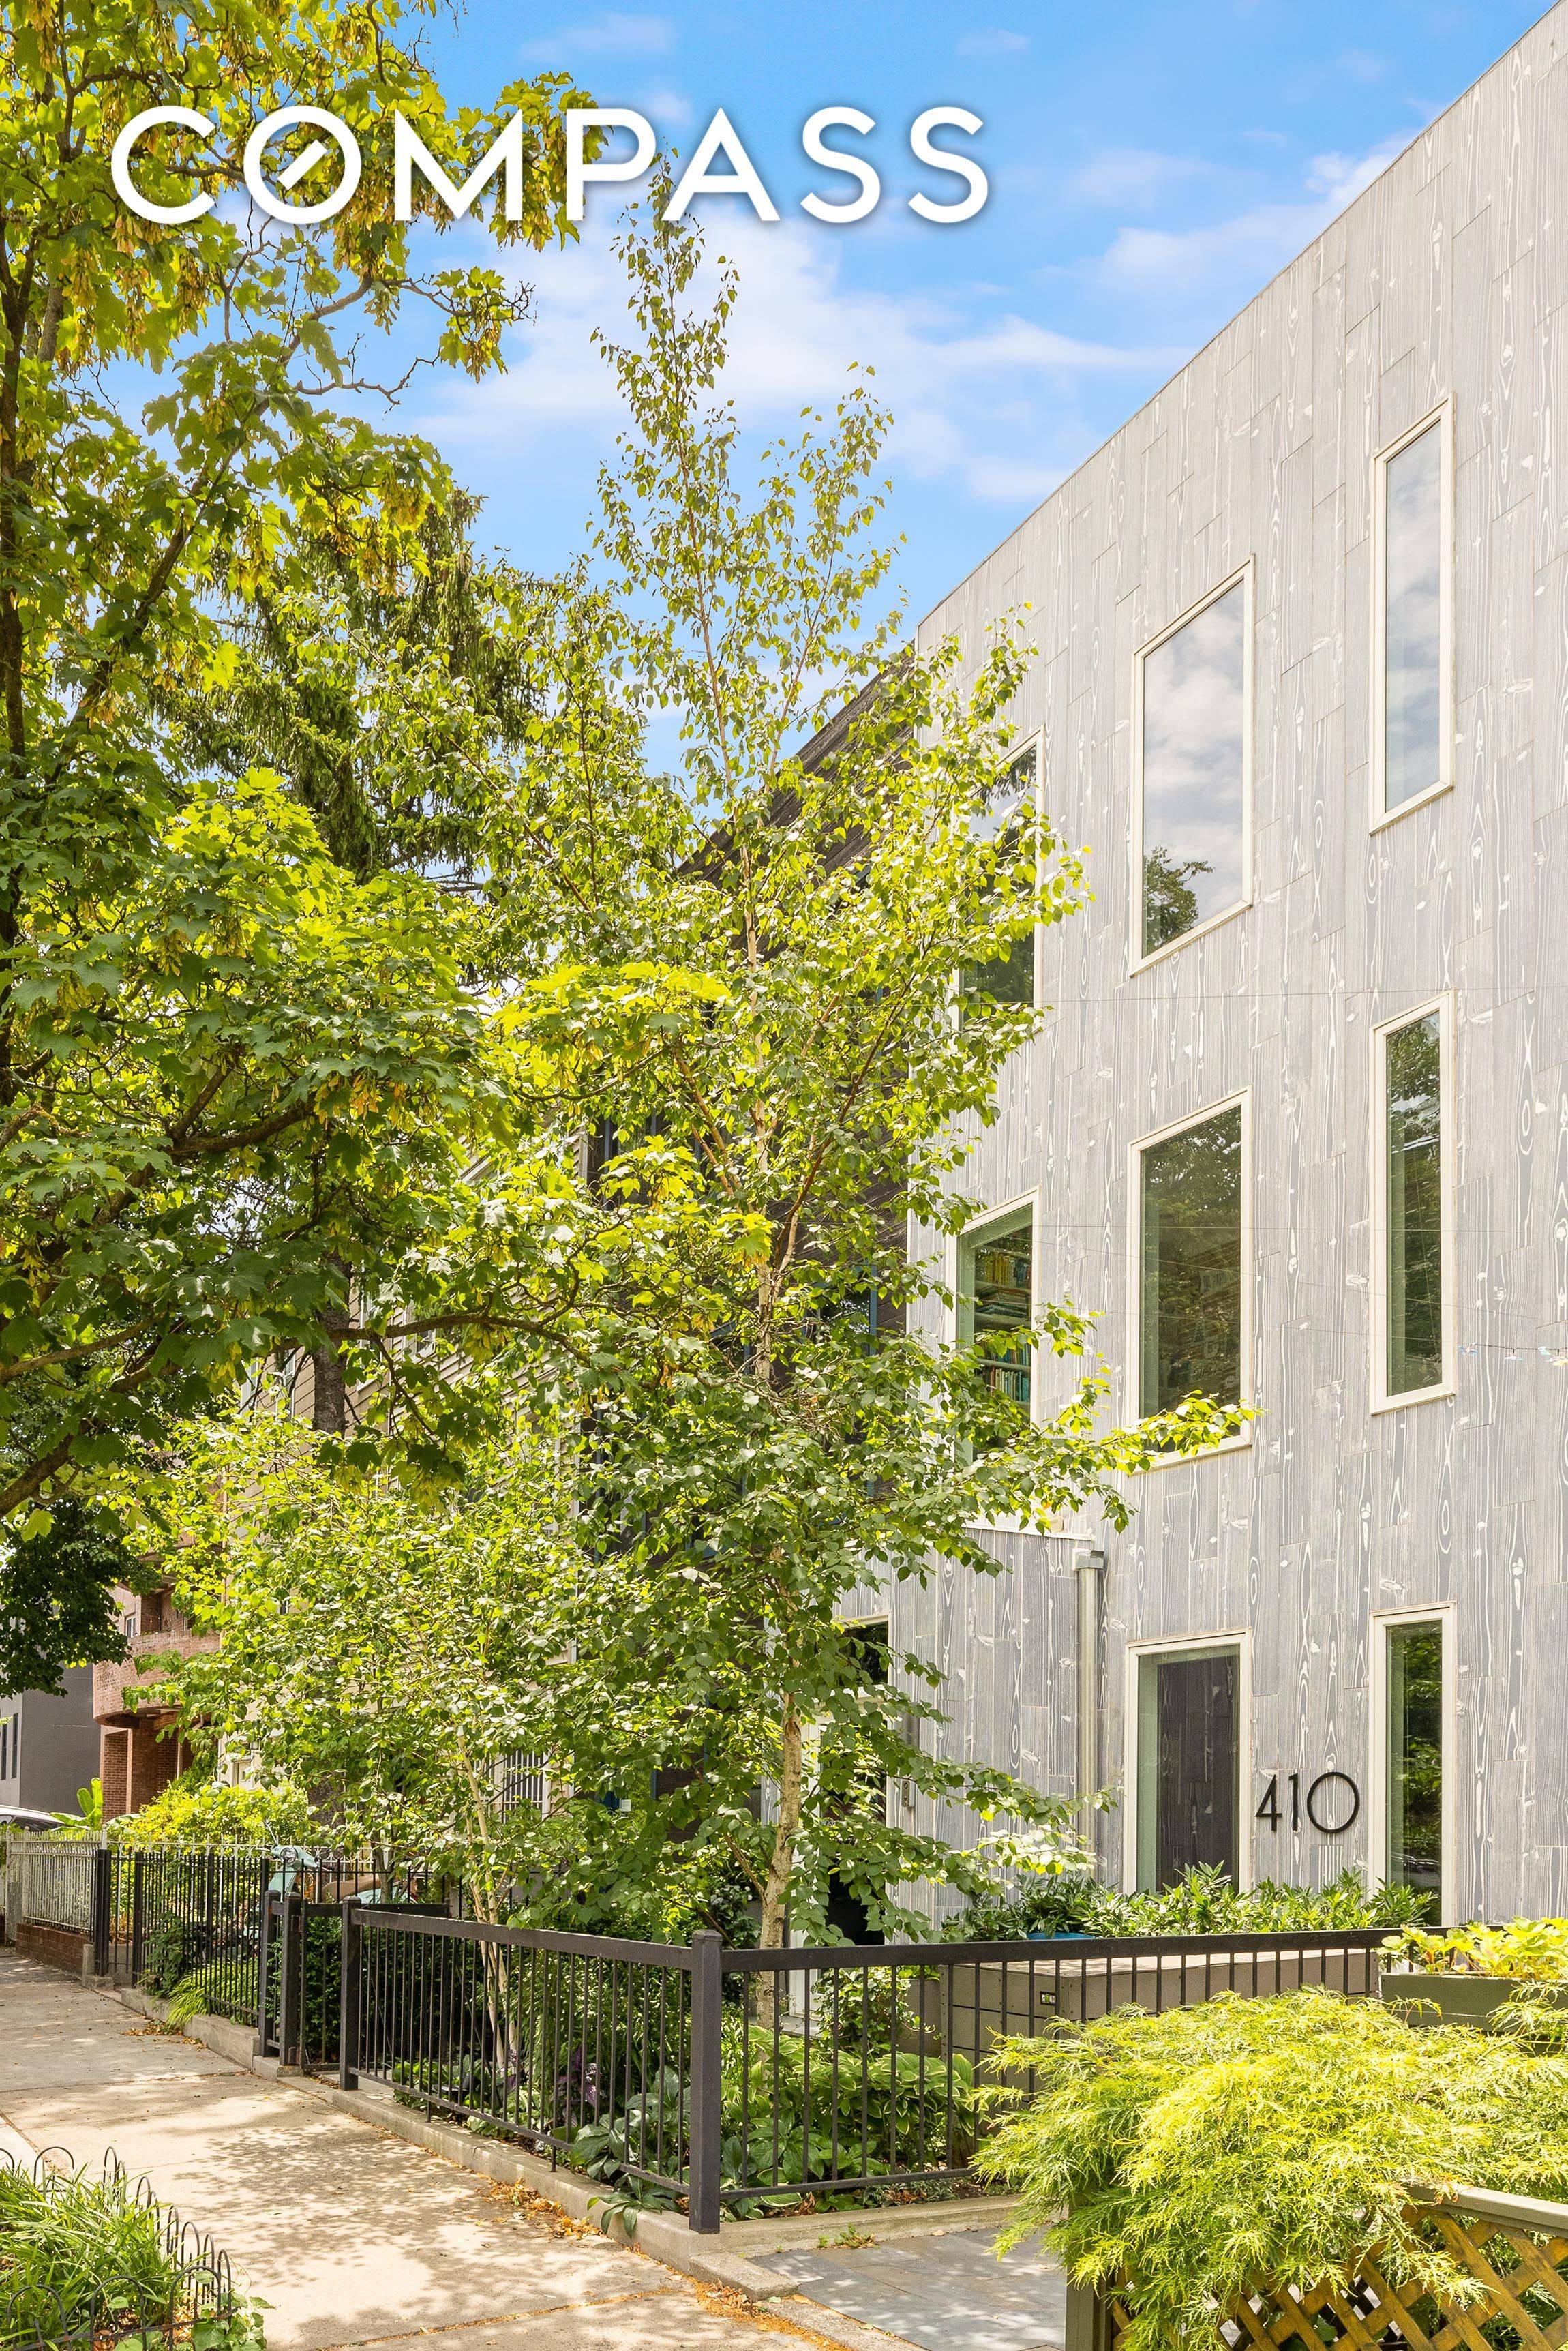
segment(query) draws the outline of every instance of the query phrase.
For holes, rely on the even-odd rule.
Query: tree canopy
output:
[[[442,1312],[514,1327],[519,1268],[502,1262],[494,1190],[479,1207],[463,1175],[507,1125],[507,1083],[489,1048],[474,911],[419,868],[451,841],[406,838],[407,804],[386,808],[256,727],[231,758],[257,639],[306,610],[329,570],[336,594],[375,616],[411,600],[461,518],[449,475],[428,444],[373,429],[345,395],[366,385],[385,329],[423,304],[440,358],[483,377],[527,299],[495,266],[415,266],[413,225],[392,217],[389,120],[401,108],[445,157],[487,144],[501,116],[525,119],[527,201],[515,222],[492,203],[489,233],[503,246],[565,237],[560,112],[584,97],[559,74],[508,85],[490,110],[448,110],[399,9],[341,0],[202,0],[175,13],[85,0],[47,0],[7,16],[0,40],[0,1520],[161,1443],[172,1419],[232,1394],[246,1369],[279,1351],[340,1343],[371,1301],[429,1297],[420,1263],[473,1263],[463,1230],[485,1232],[475,1283],[443,1283]],[[325,103],[358,134],[368,159],[361,200],[321,225],[280,224],[231,200],[173,229],[132,218],[111,189],[110,146],[131,114],[159,105],[195,106],[218,126],[211,145],[166,131],[138,155],[139,183],[157,202],[181,202],[196,182],[232,200],[249,126],[278,106]],[[425,772],[452,721],[444,700],[425,694]],[[408,1392],[384,1331],[374,1332],[389,1399]],[[416,1437],[438,1447],[439,1384],[428,1383]],[[399,749],[417,781],[421,745],[405,708]],[[311,134],[295,129],[279,142],[280,163]]]

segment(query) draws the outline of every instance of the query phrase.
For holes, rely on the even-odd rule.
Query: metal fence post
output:
[[[340,2046],[339,2085],[346,2091],[359,2087],[357,2064],[360,2034],[361,1941],[358,1896],[349,1896],[341,1904],[340,1991]]]
[[[278,2056],[283,2066],[300,2065],[301,2008],[304,1944],[303,1896],[291,1892],[284,1894],[281,1904],[280,1977]]]
[[[132,1985],[140,1984],[143,1964],[144,1911],[143,1854],[139,1850],[132,1855],[132,1877],[130,1979]]]
[[[91,1927],[94,1974],[101,1978],[109,1974],[111,1922],[113,1853],[106,1844],[94,1850],[91,1896]]]
[[[261,2056],[270,2055],[267,2024],[267,2000],[269,1973],[271,1910],[270,1873],[264,1871],[261,1892],[257,1935],[256,2026],[255,2054]]]
[[[722,2054],[722,1937],[713,1929],[697,1929],[692,1938],[690,2043],[688,2224],[693,2232],[717,2234],[720,2229]]]

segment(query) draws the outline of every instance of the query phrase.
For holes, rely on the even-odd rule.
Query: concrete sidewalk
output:
[[[503,2190],[282,2085],[257,2077],[200,2045],[141,2027],[121,2003],[37,1964],[0,1953],[0,2140],[19,2154],[51,2147],[94,2166],[108,2147],[230,2253],[243,2286],[269,2304],[266,2333],[275,2351],[319,2351],[422,2336],[434,2351],[759,2351],[814,2338],[782,2317],[762,2317],[608,2240],[528,2217]],[[887,2336],[865,2334],[864,2346],[896,2351]]]

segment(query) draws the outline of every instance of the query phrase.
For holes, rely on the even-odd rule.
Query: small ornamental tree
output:
[[[462,1171],[501,1141],[509,1104],[472,981],[486,957],[473,915],[409,869],[383,874],[329,792],[313,798],[283,742],[228,762],[190,705],[235,698],[253,640],[235,616],[298,607],[331,545],[341,582],[365,604],[423,563],[452,486],[426,444],[372,432],[343,397],[365,383],[365,342],[423,301],[442,358],[484,377],[526,299],[485,265],[415,269],[413,225],[393,217],[392,114],[404,111],[433,152],[464,173],[514,113],[525,125],[520,217],[505,216],[499,176],[479,206],[502,246],[565,237],[561,109],[581,99],[559,75],[505,88],[491,111],[449,112],[390,0],[202,0],[175,11],[95,0],[47,0],[7,13],[0,41],[0,1520],[161,1443],[173,1420],[230,1394],[244,1370],[281,1347],[377,1360],[391,1404],[414,1381],[389,1348],[390,1312],[361,1336],[364,1305],[397,1297],[440,1329],[517,1326],[503,1180],[478,1196]],[[246,204],[238,163],[252,124],[277,107],[327,106],[357,135],[366,163],[359,196],[328,223],[277,224]],[[164,125],[136,154],[143,195],[171,206],[205,191],[214,207],[173,227],[133,218],[111,187],[110,147],[133,114],[172,103],[207,115],[212,140]],[[425,1378],[415,1436],[437,1446],[444,1384]],[[272,151],[279,172],[315,134],[297,126]],[[421,177],[415,204],[438,230],[452,223]],[[325,852],[312,807],[352,871]]]
[[[541,1711],[570,1628],[574,1553],[568,1503],[549,1444],[525,1421],[476,1457],[464,1482],[420,1497],[380,1473],[356,1472],[284,1414],[269,1410],[188,1431],[182,1470],[165,1493],[182,1532],[172,1562],[182,1606],[195,1629],[222,1636],[214,1651],[165,1658],[163,1678],[131,1693],[142,1703],[177,1703],[198,1764],[237,1751],[262,1786],[308,1791],[319,1826],[347,1844],[448,1858],[463,1871],[480,1917],[502,1916],[501,1889],[528,1869],[528,1850],[507,1828],[499,1766],[539,1740]]]
[[[1048,1824],[1066,1809],[998,1773],[938,1761],[918,1734],[938,1678],[925,1660],[901,1656],[879,1685],[842,1618],[873,1590],[950,1562],[995,1573],[974,1527],[1002,1516],[1038,1529],[1089,1507],[1126,1521],[1125,1480],[1159,1456],[1214,1443],[1239,1415],[1197,1397],[1131,1431],[1103,1426],[1103,1375],[1092,1364],[1065,1409],[1037,1419],[984,1375],[997,1341],[951,1348],[914,1331],[910,1310],[947,1295],[940,1268],[907,1253],[908,1226],[951,1237],[977,1212],[961,1179],[975,1128],[993,1120],[1002,1067],[1040,1025],[1033,1008],[970,993],[958,1017],[956,977],[1083,904],[1080,863],[1045,832],[982,823],[1006,758],[1025,648],[1005,632],[966,663],[955,643],[918,651],[871,611],[890,557],[869,541],[884,419],[866,381],[767,457],[754,495],[738,485],[737,421],[718,397],[735,276],[702,308],[697,236],[658,224],[623,238],[636,339],[602,344],[632,420],[619,471],[602,476],[600,545],[623,630],[618,671],[643,706],[664,711],[685,748],[661,846],[612,958],[567,956],[508,1009],[546,1114],[597,1138],[597,1199],[608,1230],[636,1244],[608,1268],[593,1356],[575,1380],[587,1427],[578,1517],[587,1604],[573,1677],[559,1686],[580,1780],[621,1792],[615,1834],[721,1842],[756,1885],[764,1945],[821,1929],[833,1880],[864,1900],[873,1926],[899,1920],[898,1886],[928,1875],[977,1883],[975,1861],[886,1822],[885,1780]],[[1086,1349],[1086,1322],[1064,1304],[1038,1308],[1026,1346],[1072,1357]]]

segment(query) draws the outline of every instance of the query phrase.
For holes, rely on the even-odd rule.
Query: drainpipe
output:
[[[1083,1545],[1074,1547],[1073,1563],[1077,1575],[1077,1781],[1082,1834],[1092,1846],[1095,1842],[1096,1813],[1092,1800],[1101,1785],[1100,1663],[1103,1579],[1107,1559],[1103,1550]]]

